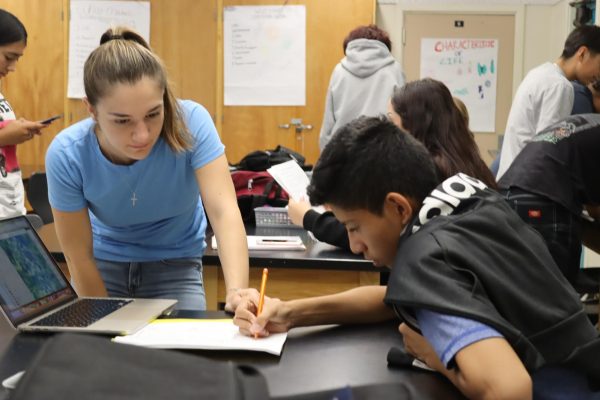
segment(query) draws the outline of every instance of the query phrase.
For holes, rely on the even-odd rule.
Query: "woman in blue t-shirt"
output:
[[[169,88],[164,65],[139,35],[123,27],[104,32],[99,47],[90,54],[84,66],[85,103],[92,116],[62,131],[51,144],[46,157],[49,193],[57,234],[67,261],[74,285],[80,295],[178,299],[177,309],[206,309],[201,260],[205,247],[205,233],[208,216],[219,243],[219,252],[227,289],[226,309],[234,310],[248,281],[248,256],[246,239],[224,150],[209,114],[202,106],[191,101],[177,101]]]

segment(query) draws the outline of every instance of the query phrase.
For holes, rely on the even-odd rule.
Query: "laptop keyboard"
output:
[[[71,327],[85,327],[97,321],[107,315],[117,310],[131,302],[133,300],[111,299],[79,299],[78,301],[30,325],[33,326],[48,326]]]

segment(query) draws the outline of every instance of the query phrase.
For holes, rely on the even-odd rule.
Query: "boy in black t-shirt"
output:
[[[581,217],[584,208],[593,220],[600,221],[600,114],[583,114],[571,116],[539,133],[522,151],[499,182],[499,186],[508,201],[522,219],[536,229],[544,238],[555,261],[563,273],[579,292],[597,291],[598,280],[589,270],[580,270],[581,247],[582,243],[594,250],[599,251],[600,247],[593,239],[600,237],[600,225]]]

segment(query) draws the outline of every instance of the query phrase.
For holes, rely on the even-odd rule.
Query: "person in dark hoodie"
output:
[[[319,146],[322,151],[336,130],[360,115],[374,116],[385,113],[387,109],[387,103],[395,86],[402,86],[406,81],[400,65],[391,54],[392,44],[388,33],[374,25],[356,27],[344,40],[343,45],[345,57],[336,65],[331,76],[327,94],[324,115],[320,133]]]
[[[364,117],[351,122],[336,133],[316,164],[308,191],[312,203],[328,205],[347,229],[352,250],[362,254],[376,265],[392,267],[388,286],[364,286],[333,295],[288,301],[266,298],[260,315],[256,317],[258,297],[255,293],[243,299],[236,311],[234,322],[243,334],[265,336],[272,332],[282,332],[296,326],[341,323],[370,323],[393,318],[394,312],[403,320],[399,327],[407,351],[444,375],[468,398],[530,399],[568,398],[597,400],[600,396],[600,335],[587,318],[576,293],[559,270],[540,235],[520,219],[500,195],[479,180],[460,173],[440,182],[429,152],[415,139],[385,119]]]

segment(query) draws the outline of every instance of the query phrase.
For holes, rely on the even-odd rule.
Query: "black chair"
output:
[[[40,216],[44,224],[53,223],[53,217],[48,198],[48,190],[46,173],[42,172],[34,172],[30,177],[27,184],[27,198],[32,208],[34,213]]]

